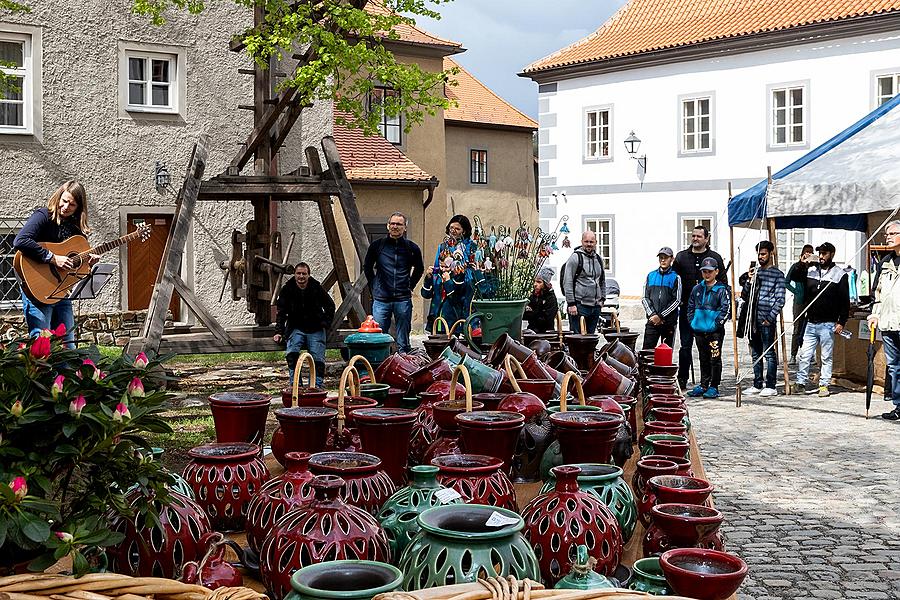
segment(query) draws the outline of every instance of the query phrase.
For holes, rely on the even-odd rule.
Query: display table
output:
[[[839,335],[835,335],[833,355],[833,379],[842,378],[858,384],[865,385],[867,370],[867,351],[869,343],[869,330],[864,317],[862,318],[851,318],[846,322],[845,330],[851,333],[853,337],[849,340]],[[883,346],[878,333],[875,343],[876,350],[875,359],[874,384],[883,388],[884,384],[885,364]]]

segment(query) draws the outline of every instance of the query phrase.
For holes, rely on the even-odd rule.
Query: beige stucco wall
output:
[[[34,1],[29,14],[2,17],[0,31],[16,30],[15,24],[34,26],[40,32],[41,76],[38,88],[42,132],[40,136],[0,135],[0,214],[26,218],[65,178],[77,178],[85,183],[91,206],[92,243],[97,243],[123,235],[127,211],[166,212],[174,210],[174,193],[181,184],[192,146],[202,131],[209,134],[212,147],[205,179],[222,172],[252,128],[252,112],[236,108],[240,104],[252,104],[252,76],[239,74],[237,68],[252,66],[244,55],[227,50],[231,35],[252,23],[251,12],[232,3],[208,3],[204,12],[196,16],[172,11],[168,23],[158,28],[130,13],[131,0],[76,2],[61,0]],[[214,260],[212,247],[230,256],[231,229],[243,229],[252,212],[249,202],[199,203],[186,255],[184,277],[215,315],[227,324],[252,323],[254,318],[246,309],[246,301],[217,303],[223,275]],[[138,42],[178,50],[184,57],[185,88],[183,115],[174,118],[126,113],[119,106],[118,56],[120,44]],[[124,290],[118,273],[97,300],[79,304],[80,311],[109,311],[125,308]],[[284,173],[297,167],[304,140],[299,139],[299,120],[278,165]],[[323,130],[308,134],[306,142],[330,132],[329,106],[309,109],[305,127]],[[307,208],[294,205],[283,205],[281,229],[306,233],[301,224]],[[158,193],[153,178],[155,162],[165,163],[173,179],[169,193]],[[292,256],[312,254],[321,245],[315,227],[311,236],[302,236]],[[104,256],[104,261],[118,263],[126,255],[115,251]]]
[[[452,125],[448,124],[446,128],[446,152],[447,174],[444,185],[449,204],[455,212],[469,216],[479,215],[486,227],[502,224],[515,227],[518,213],[532,228],[538,226],[538,214],[535,204],[535,189],[531,131],[512,131]],[[488,158],[488,184],[471,184],[470,179],[470,153],[472,149],[486,150]]]

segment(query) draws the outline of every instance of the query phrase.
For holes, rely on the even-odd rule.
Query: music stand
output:
[[[91,271],[84,277],[72,288],[67,297],[69,300],[85,300],[94,299],[111,278],[115,268],[115,264],[107,263],[98,263],[92,267]]]

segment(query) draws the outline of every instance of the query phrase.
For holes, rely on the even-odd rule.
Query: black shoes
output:
[[[893,421],[900,420],[900,406],[898,406],[892,411],[888,412],[881,415],[883,419]]]

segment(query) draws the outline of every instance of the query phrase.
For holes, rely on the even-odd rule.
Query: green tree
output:
[[[7,73],[2,69],[15,67],[15,64],[7,61],[0,60],[0,98],[4,98],[12,94],[18,94],[21,90],[19,84],[18,78]],[[18,13],[29,12],[30,8],[26,5],[12,0],[0,0],[0,15],[7,13]]]
[[[383,42],[400,38],[395,27],[415,24],[413,15],[439,18],[439,14],[430,7],[452,0],[380,0],[378,4],[362,0],[233,0],[236,4],[249,8],[262,8],[266,17],[262,24],[236,33],[233,43],[241,48],[261,67],[268,68],[272,61],[303,53],[297,65],[279,84],[279,89],[294,88],[297,100],[304,106],[319,100],[333,100],[336,111],[348,115],[337,120],[351,127],[358,127],[368,134],[377,134],[381,112],[371,110],[367,102],[375,85],[392,87],[397,93],[385,97],[380,109],[390,116],[404,115],[406,128],[422,121],[425,115],[451,106],[444,94],[444,85],[456,85],[452,78],[459,69],[429,73],[417,65],[398,62]],[[170,10],[200,14],[204,8],[203,0],[134,0],[133,9],[136,14],[147,16],[156,24],[163,24]]]

